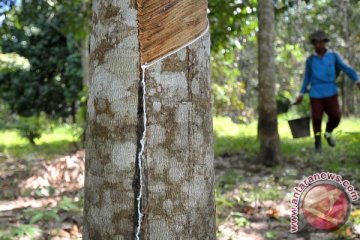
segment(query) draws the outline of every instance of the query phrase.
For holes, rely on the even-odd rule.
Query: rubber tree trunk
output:
[[[274,42],[275,44],[275,22],[273,0],[258,0],[258,19],[259,23],[258,44],[259,69],[258,100],[259,126],[260,152],[260,158],[264,165],[273,165],[279,162],[280,156],[280,143],[278,131],[276,95],[275,57]]]
[[[86,164],[84,222],[83,238],[95,240],[118,239],[190,239],[215,239],[215,212],[214,189],[213,149],[210,77],[210,47],[209,34],[206,34],[188,47],[184,48],[146,69],[144,77],[145,85],[143,85],[140,58],[137,13],[137,3],[132,0],[93,0],[93,23],[90,41],[90,90],[88,104],[88,125],[86,135]],[[138,193],[142,193],[139,209]],[[146,126],[142,125],[146,116]],[[144,147],[139,143],[144,139]],[[135,236],[139,228],[140,234]],[[143,157],[138,157],[141,152]]]

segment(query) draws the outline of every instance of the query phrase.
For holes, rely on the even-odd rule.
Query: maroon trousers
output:
[[[313,129],[316,136],[317,133],[321,133],[321,127],[323,115],[324,111],[328,116],[328,121],[326,127],[326,132],[331,132],[339,125],[341,118],[341,114],[340,107],[338,99],[338,95],[333,96],[325,98],[317,99],[311,98],[312,119],[313,127]]]

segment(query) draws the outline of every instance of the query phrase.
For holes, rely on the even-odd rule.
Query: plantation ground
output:
[[[359,239],[360,217],[360,210],[355,206],[349,222],[341,230],[331,234],[306,233],[302,235],[289,235],[289,204],[292,188],[304,177],[320,171],[336,172],[352,182],[360,190],[360,119],[345,119],[335,134],[339,144],[334,150],[325,146],[323,154],[314,154],[312,138],[293,140],[286,122],[287,117],[280,117],[279,129],[282,141],[283,154],[281,167],[265,168],[258,163],[256,156],[258,145],[256,137],[256,122],[249,125],[234,124],[229,118],[216,117],[214,121],[216,184],[218,239],[224,240],[237,239]],[[82,226],[84,152],[78,142],[78,129],[68,125],[57,127],[46,133],[37,142],[36,146],[29,145],[25,140],[21,139],[15,130],[4,130],[0,132],[0,208],[0,239],[72,239],[80,239]]]

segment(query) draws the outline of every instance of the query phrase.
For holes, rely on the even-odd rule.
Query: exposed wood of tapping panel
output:
[[[189,42],[200,35],[207,28],[207,0],[137,0],[138,4],[138,13],[139,31],[141,58],[141,64],[149,63],[173,51]]]

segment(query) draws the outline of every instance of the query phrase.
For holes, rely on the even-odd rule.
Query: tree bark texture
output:
[[[278,131],[276,96],[275,54],[274,46],[275,40],[275,22],[273,0],[258,0],[258,18],[259,22],[258,45],[259,68],[258,101],[259,123],[260,153],[260,158],[263,163],[267,165],[272,165],[279,161],[280,155],[280,143]]]
[[[93,22],[90,43],[90,82],[88,106],[88,125],[86,135],[86,162],[84,224],[83,238],[94,240],[135,239],[139,217],[138,210],[143,214],[140,229],[140,239],[205,239],[215,240],[215,215],[211,92],[210,85],[210,38],[208,33],[191,45],[160,61],[145,70],[145,90],[141,84],[142,76],[140,57],[140,46],[138,34],[137,5],[134,0],[93,0]],[[144,154],[141,159],[142,171],[139,169],[137,156],[141,148],[140,142],[145,130]],[[140,188],[142,183],[141,208],[137,209],[137,198]],[[146,129],[143,125],[144,98],[146,106]],[[140,183],[140,173],[144,179]]]

